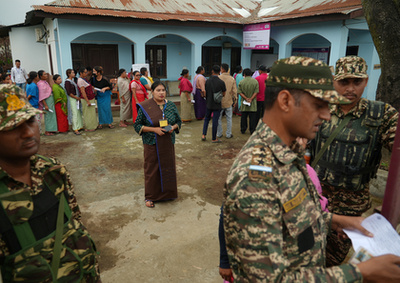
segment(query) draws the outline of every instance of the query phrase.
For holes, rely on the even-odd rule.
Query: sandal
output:
[[[81,135],[81,133],[77,130],[78,131],[74,131],[74,134],[77,135]]]
[[[115,126],[111,124],[110,124],[107,126],[111,129],[115,128]]]
[[[98,125],[97,129],[103,129],[103,126],[102,125]]]
[[[127,124],[123,123],[120,122],[119,125],[119,127],[127,127]]]
[[[146,207],[153,208],[154,208],[154,202],[150,200],[145,200],[145,203]]]
[[[202,141],[206,141],[206,136],[204,134],[201,139]]]
[[[54,133],[50,132],[45,132],[44,135],[47,136],[54,136]]]

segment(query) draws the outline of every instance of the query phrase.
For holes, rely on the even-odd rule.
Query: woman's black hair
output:
[[[70,77],[68,76],[72,73],[73,69],[70,69],[70,68],[66,70],[66,75],[68,79]]]
[[[140,73],[140,72],[136,70],[137,71],[135,71],[132,73],[133,77],[138,73]]]
[[[200,72],[204,70],[204,67],[203,66],[199,66],[196,71],[196,74],[202,73]]]
[[[37,78],[38,74],[36,71],[33,71],[29,72],[29,76],[28,74],[29,78],[27,79],[27,83],[30,84],[32,83],[35,78]]]
[[[235,73],[241,73],[239,72],[243,69],[241,65],[237,65],[239,66],[236,66],[235,71]]]
[[[45,74],[45,71],[43,70],[39,70],[38,73],[39,78],[41,79],[41,78],[44,72]]]
[[[122,73],[126,72],[126,70],[122,68],[118,71],[118,76],[119,78],[122,74]]]
[[[84,73],[85,69],[86,70],[88,69],[85,67],[80,67],[79,70],[79,74]]]
[[[60,77],[62,77],[58,74],[56,74],[53,76],[53,80],[54,82]]]
[[[160,85],[162,85],[166,90],[166,87],[163,82],[159,81],[155,81],[151,86],[151,90],[153,91]]]
[[[141,75],[145,76],[145,74],[147,70],[147,68],[146,67],[142,67],[140,70]]]
[[[189,73],[189,70],[187,69],[183,69],[180,75],[183,76]]]

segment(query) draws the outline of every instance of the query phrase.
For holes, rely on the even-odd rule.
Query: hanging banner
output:
[[[243,30],[243,38],[244,42],[243,47],[245,49],[268,50],[269,49],[270,37],[270,23],[261,23],[263,24],[246,25]]]

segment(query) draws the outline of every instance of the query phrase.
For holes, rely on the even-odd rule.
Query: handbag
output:
[[[213,96],[215,103],[221,103],[223,96],[223,95],[222,91],[217,91],[219,92],[213,93]]]

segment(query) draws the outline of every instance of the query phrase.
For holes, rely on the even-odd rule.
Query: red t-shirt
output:
[[[256,77],[256,79],[259,84],[259,93],[257,95],[257,101],[264,101],[265,95],[265,81],[267,80],[268,76],[268,74],[267,73],[263,73]]]

